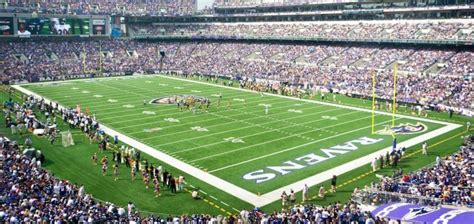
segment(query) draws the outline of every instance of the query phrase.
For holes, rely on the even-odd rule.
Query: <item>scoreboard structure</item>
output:
[[[93,36],[109,36],[111,32],[111,21],[110,16],[98,15],[50,15],[48,14],[40,15],[33,13],[0,13],[0,36],[10,36],[23,38],[27,38],[33,36],[80,36],[84,37]]]

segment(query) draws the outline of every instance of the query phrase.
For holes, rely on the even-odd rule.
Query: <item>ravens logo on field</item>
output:
[[[396,135],[403,134],[401,135],[408,134],[415,134],[424,132],[427,130],[427,126],[419,122],[415,124],[416,125],[410,123],[400,124],[394,127],[388,127],[382,130],[377,131],[376,134],[385,135],[389,135],[396,134]]]

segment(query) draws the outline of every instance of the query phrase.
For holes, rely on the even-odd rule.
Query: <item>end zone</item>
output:
[[[340,175],[349,171],[367,164],[376,156],[392,148],[388,147],[356,159],[350,162],[333,168],[309,177],[289,185],[272,191],[259,196],[236,185],[220,178],[162,152],[159,150],[140,142],[136,139],[129,137],[102,124],[101,127],[107,134],[112,136],[117,135],[124,143],[141,150],[149,155],[181,170],[199,179],[212,185],[218,189],[255,206],[261,207],[280,199],[280,195],[283,190],[293,189],[300,192],[305,183],[309,186],[314,186],[329,179],[334,175]],[[397,114],[396,117],[441,124],[445,126],[405,141],[400,143],[400,146],[408,148],[461,127],[461,125],[452,123]],[[371,113],[372,111],[367,109],[336,104],[325,102],[315,101],[265,93],[268,96],[278,97],[292,100],[324,105]],[[214,84],[159,75],[155,75],[159,77],[193,83],[231,89],[238,91],[257,93],[257,92],[245,89],[241,89]],[[52,101],[22,87],[21,85],[13,85],[12,87],[25,94],[44,98],[47,103]],[[392,116],[387,112],[376,111],[377,114]],[[64,108],[61,104],[57,106]]]

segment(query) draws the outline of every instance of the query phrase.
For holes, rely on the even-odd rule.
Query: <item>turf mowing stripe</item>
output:
[[[237,109],[233,109],[227,110],[229,109],[225,109],[223,110],[219,110],[216,112],[208,112],[211,113],[228,113],[229,111],[236,112],[236,111],[239,112],[241,111]],[[139,124],[133,125],[128,125],[127,127],[123,127],[123,129],[131,127],[135,127],[143,125],[140,122]],[[283,108],[286,108],[290,106],[285,106],[283,107],[278,107],[274,109],[277,110],[277,111]],[[185,118],[190,117],[196,117],[196,115],[193,115],[189,116],[181,116]],[[146,124],[150,124],[161,123],[158,121],[154,122],[150,122]],[[237,114],[233,115],[229,115],[230,117],[242,115],[240,114]],[[213,118],[211,119],[205,119],[208,120],[216,120],[220,118]],[[166,115],[159,116],[161,117],[172,116],[168,114]],[[187,111],[179,114],[186,114],[189,112]],[[114,122],[112,123],[107,123],[110,124],[115,124],[119,122]],[[282,114],[280,113],[272,113],[272,115],[278,114]],[[204,121],[206,120],[199,120],[199,122]],[[285,102],[281,102],[281,104],[285,104]],[[287,113],[287,111],[285,111],[281,113]],[[130,119],[133,120],[137,120],[135,119]],[[151,118],[147,118],[145,119],[149,119]],[[313,109],[316,108],[315,106]],[[259,106],[255,107],[258,108],[258,107]],[[316,107],[319,108],[321,107]],[[198,113],[201,114],[203,113]],[[209,113],[204,113],[207,114]],[[279,102],[278,104],[280,104]],[[130,121],[129,119],[128,121]]]
[[[372,109],[366,109],[361,107],[357,107],[326,102],[304,99],[299,99],[294,97],[281,95],[277,94],[267,93],[262,93],[266,96],[270,96],[297,101],[306,102],[323,105],[343,108],[371,113],[372,113]],[[232,87],[209,83],[173,77],[162,75],[155,75],[161,77],[168,79],[186,81],[184,82],[198,83],[204,85],[219,87],[219,88],[232,89],[239,91],[248,92],[257,94],[258,92],[251,90]],[[398,117],[427,122],[440,124],[447,125],[453,124],[453,123],[437,121],[438,120],[433,120],[417,117],[399,114],[395,114],[396,117]],[[392,113],[380,111],[375,111],[376,114],[384,115],[388,116],[392,116]]]
[[[197,159],[210,154],[215,155],[220,152],[225,151],[232,151],[232,149],[238,150],[241,146],[238,144],[231,144],[227,142],[223,142],[221,146],[202,149],[197,153],[193,152],[187,154],[186,157],[190,160]],[[288,138],[288,135],[279,135],[275,136],[269,135],[261,135],[261,138],[255,137],[249,143],[255,142],[262,143],[257,145],[266,144],[261,142],[267,141],[267,143],[271,141],[277,141],[274,139],[279,138],[283,139]],[[180,144],[185,147],[180,148],[189,148],[189,144],[198,146],[207,143],[205,142],[200,144],[199,142],[194,142],[194,145],[193,141],[188,144]],[[317,124],[322,127],[326,127],[330,124],[334,122],[328,120]],[[236,161],[231,161],[224,158],[240,158],[238,154],[234,153],[234,156],[222,158],[224,160],[228,160],[224,163],[233,163]],[[281,142],[284,146],[291,142],[296,143],[298,142],[290,141],[286,140]],[[220,159],[213,159],[210,163],[215,165],[220,163],[216,163]],[[303,133],[303,130],[296,132],[292,128],[291,130],[296,134],[306,133],[306,131]],[[180,149],[179,144],[175,144],[174,150]],[[262,152],[259,154],[267,152],[273,150],[269,149]],[[254,130],[250,132],[253,133],[260,130]],[[347,118],[350,119],[354,119],[354,116]],[[219,142],[223,139],[219,138],[218,140]],[[370,118],[366,118],[367,122]],[[284,126],[284,128],[288,128],[288,126]],[[278,146],[281,144],[277,144],[274,146]],[[268,146],[273,149],[275,147]],[[265,146],[259,148],[266,148]],[[228,135],[223,137],[229,137]],[[249,155],[246,152],[245,155]],[[333,125],[332,127],[338,125]],[[320,136],[324,134],[323,132]]]
[[[205,148],[210,146],[220,144],[228,142],[224,140],[219,142],[212,143],[205,145],[201,145],[196,147],[190,148],[184,150],[176,151],[173,153],[176,154],[191,151],[193,151],[200,148]],[[274,132],[280,129],[274,128],[270,128],[270,130],[262,132],[259,132],[252,134],[240,137],[241,139],[264,134],[272,132]],[[324,128],[316,128],[316,129],[301,133],[294,134],[290,134],[290,135],[284,138],[285,139],[289,137],[301,137],[302,134],[311,132],[323,129]],[[243,148],[249,148],[257,145],[266,144],[266,143],[280,140],[280,138],[265,142],[263,142],[245,147]],[[209,158],[213,158],[213,156],[208,156],[206,157],[201,157],[200,159],[192,160],[190,161],[192,162],[196,162],[205,159]],[[357,113],[357,111],[351,111],[349,112],[344,114],[338,115],[340,116],[351,115],[349,114]],[[326,120],[324,119],[320,119],[318,120],[311,120],[304,123],[311,123],[323,120]],[[292,125],[294,126],[289,126],[282,129],[290,128],[299,125]],[[253,127],[263,127],[258,125],[254,124]],[[187,139],[180,141],[174,143],[176,143],[180,142],[187,141]],[[252,128],[252,126],[248,127],[248,126],[245,128]],[[215,156],[221,155],[219,154],[215,154]],[[349,121],[353,123],[354,120]],[[329,126],[325,128],[332,127],[330,126]],[[367,118],[362,118],[365,119]],[[284,133],[287,134],[289,133]],[[241,150],[236,150],[239,151]]]
[[[119,116],[112,117],[108,116],[107,118],[103,119],[100,121],[105,122],[110,125],[119,124],[133,121],[137,121],[149,119],[151,118],[149,117],[142,118],[143,114],[141,113],[137,113],[139,114],[130,114]],[[201,114],[207,114],[211,115],[215,113],[222,113],[232,111],[239,111],[235,109],[222,109],[224,110],[219,110],[215,112],[203,113],[198,113]],[[131,119],[119,120],[129,116],[138,116],[140,117],[135,119]],[[190,113],[189,116],[183,116],[180,118],[189,118],[194,117],[197,115]],[[176,105],[173,105],[173,108],[168,111],[180,112],[179,111],[176,107]],[[159,115],[159,117],[165,117],[174,116],[169,114],[165,114],[163,115]],[[191,111],[186,110],[181,113],[177,113],[183,115],[188,114],[186,113]],[[139,110],[146,110],[147,107],[144,106],[139,108]],[[118,120],[120,121],[112,122],[107,122],[107,120]],[[279,103],[274,103],[277,104],[284,104],[287,102],[277,102]],[[159,110],[158,113],[160,114],[165,110]],[[123,113],[123,111],[119,111],[121,112],[114,112],[117,113]],[[100,116],[104,116],[104,114],[99,114]],[[253,107],[257,108],[260,106],[255,106]],[[238,115],[240,114],[235,114]]]
[[[206,128],[214,127],[224,125],[235,122],[233,121],[234,122],[219,123],[214,125],[206,126]],[[211,118],[213,119],[208,119],[200,120],[196,122],[190,122],[191,124],[198,123],[206,121],[214,120],[218,120],[218,118]],[[171,133],[172,134],[160,135],[161,137],[169,135],[172,135],[185,132],[189,132],[192,130],[184,130],[186,131]],[[127,128],[134,127],[142,126],[144,124],[136,124],[138,125],[128,126],[120,129],[122,129],[122,130]],[[145,131],[138,131],[134,132],[126,132],[132,135],[135,134],[139,133],[143,133]],[[163,127],[163,129],[168,128],[170,128],[186,124],[188,123],[180,123],[182,124],[168,127]],[[272,113],[272,115],[285,114],[288,112],[286,111],[282,111],[284,112],[276,113]],[[258,119],[258,117],[251,117],[246,119],[241,119],[244,120],[249,120]],[[229,115],[228,117],[240,116],[242,114],[237,114],[235,115]],[[304,115],[298,117],[301,117],[308,116],[312,114],[306,114]],[[329,110],[325,112],[333,111],[334,110]],[[337,110],[340,110],[340,108],[337,108]]]
[[[217,118],[212,118],[214,119],[207,119],[190,122],[181,123],[178,125],[176,125],[164,127],[161,129],[170,129],[182,126],[193,126],[193,125],[208,121],[215,121],[213,120],[221,121],[221,120]],[[162,134],[149,137],[142,137],[144,140],[157,138],[189,132],[193,132],[193,130],[185,129],[186,130],[175,132],[174,132],[167,134]],[[228,125],[236,122],[237,121],[233,121],[229,122],[220,122],[214,125],[206,125],[206,128],[211,128],[226,125]],[[322,112],[317,112],[319,113],[308,114],[302,115],[304,116],[292,117],[287,120],[289,120],[304,117],[320,113]],[[131,134],[132,135],[140,133],[144,133],[147,131],[139,130],[141,131],[133,132],[126,132]],[[239,120],[244,121],[258,119],[257,117],[249,117],[251,118],[243,119]],[[272,118],[273,121],[262,123],[260,124],[264,124],[273,123],[277,121],[273,119]],[[119,130],[123,130],[129,128],[130,128],[130,126],[126,126],[128,127],[119,128]],[[242,116],[242,114],[239,114],[231,116],[226,116],[229,117],[238,116]],[[248,127],[241,127],[243,128],[233,129],[234,130],[239,130]],[[215,134],[209,134],[206,136],[211,136]],[[329,111],[324,111],[326,112],[333,111],[335,110],[327,110]],[[162,123],[160,122],[152,122],[155,123]]]
[[[248,126],[244,126],[236,129],[232,129],[225,131],[218,132],[210,134],[206,134],[205,136],[199,136],[182,140],[180,140],[172,142],[168,142],[163,144],[157,145],[155,146],[161,146],[173,144],[177,143],[196,139],[203,138],[215,135],[217,135],[225,133],[232,132],[245,129],[251,128],[253,128]],[[331,111],[340,110],[340,107],[335,109],[309,114],[306,114],[298,117],[298,119],[299,118],[307,116],[312,116],[316,114],[322,113],[326,113]],[[190,130],[188,130],[181,132],[177,132],[165,135],[161,135],[158,137],[162,137],[164,136],[177,134],[185,132],[187,132]],[[272,121],[266,122],[259,125],[265,124],[268,124],[280,121],[278,120],[274,120]],[[214,125],[214,127],[226,124],[237,122],[237,121],[227,123]],[[297,117],[291,117],[287,119],[289,120],[292,119],[297,118]],[[255,119],[257,119],[254,117],[248,120]],[[206,128],[213,127],[211,126],[207,126]],[[178,151],[174,153],[178,153],[182,151]]]
[[[101,116],[119,113],[121,113],[121,111],[117,111],[112,109],[110,105],[104,105],[104,107],[108,107],[110,109],[104,110],[94,110],[95,113],[97,113],[101,111],[113,111],[111,112],[105,113],[101,113],[100,112]],[[251,104],[257,104],[261,102],[260,100],[256,100],[255,102],[252,100],[250,100],[246,103]],[[268,100],[268,99],[264,101],[271,101],[269,102],[278,101],[282,101],[278,99],[274,99]],[[254,99],[252,98],[260,99],[260,97],[245,97],[248,99]],[[112,119],[115,117],[109,116],[106,118],[103,119],[105,120]],[[135,108],[137,109],[131,109],[128,111],[137,111],[141,109],[139,108]],[[256,106],[249,106],[249,108],[258,107],[258,105]],[[161,105],[163,106],[173,106],[171,105]],[[167,111],[168,109],[165,109],[161,111]],[[138,102],[139,100],[135,101],[133,102]],[[142,105],[140,100],[140,104],[138,105]],[[125,115],[128,116],[132,116],[130,115]],[[169,109],[170,110],[172,110],[173,109]],[[157,108],[159,107],[154,107]],[[275,104],[277,104],[276,102]],[[170,107],[172,108],[174,107]],[[124,117],[123,115],[122,117]]]
[[[143,97],[130,97],[130,94],[116,94],[117,92],[115,89],[115,95],[109,97],[95,98],[87,98],[88,105],[92,107],[97,108],[107,107],[109,105],[102,105],[104,100],[108,98],[119,99],[121,100],[119,102],[131,102],[133,101],[130,99],[137,99],[132,102],[136,102],[142,103]],[[151,95],[146,98],[155,98],[161,95],[156,93],[161,93],[164,95],[176,95],[176,91],[156,91]],[[75,97],[70,97],[75,99],[65,100],[61,100],[61,103],[66,104],[72,103],[77,104],[77,101],[76,97],[82,98],[81,96],[84,96],[84,94],[79,94],[73,96],[77,96]],[[105,95],[105,93],[102,93],[102,89],[98,90],[90,90],[90,94],[101,95]],[[215,92],[214,88],[209,90],[205,91],[211,93]],[[50,96],[55,97],[54,94],[45,93],[45,94]],[[117,95],[120,96],[128,96],[123,98],[121,97],[117,97]],[[242,93],[238,93],[237,96],[243,95]],[[96,104],[94,103],[99,103],[99,106],[95,106]],[[70,96],[73,94],[69,94]],[[99,110],[97,111],[101,111],[103,110]],[[40,93],[43,91],[39,92]],[[62,93],[61,96],[63,95]]]
[[[290,189],[298,189],[306,183],[310,187],[314,186],[330,179],[331,179],[332,175],[340,175],[344,173],[357,168],[365,165],[371,162],[373,158],[388,151],[392,149],[392,145],[387,147],[358,158],[346,163],[317,174],[301,180],[295,182],[287,186],[276,189],[261,196],[259,206],[264,205],[272,202],[279,198],[282,191]],[[424,141],[428,138],[432,138],[451,131],[462,126],[455,124],[451,124],[435,130],[415,137],[402,142],[398,144],[398,147],[406,147],[408,148],[412,146],[420,143]]]
[[[282,150],[262,156],[230,165],[209,171],[209,173],[212,173],[224,170],[233,167],[237,166],[251,162],[262,159],[289,151],[306,146],[311,145],[315,143],[323,141],[337,137],[355,132],[372,127],[372,125],[371,125],[356,129],[325,138],[297,146]],[[227,153],[222,153],[211,156],[203,157],[199,159],[193,160],[190,162],[194,162],[212,158],[230,153],[231,152],[225,152]],[[383,122],[381,122],[376,124],[377,126],[383,124],[391,122],[391,120]],[[251,147],[245,147],[236,150],[232,150],[233,152],[242,150]],[[353,122],[361,119],[356,119],[358,120],[352,120],[345,123]],[[365,119],[372,116],[370,116],[363,118]],[[258,145],[262,144],[261,142],[260,144],[256,144]],[[278,139],[276,140],[280,140],[282,139]],[[399,119],[401,118],[396,118]],[[334,125],[337,126],[339,125]]]
[[[331,109],[333,110],[319,111],[316,113],[307,114],[300,116],[296,116],[288,118],[284,118],[287,120],[297,119],[298,118],[310,116],[316,114],[333,111],[340,110],[338,109]],[[230,122],[220,122],[217,124],[208,126],[207,124],[206,127],[206,128],[219,126],[226,125],[237,122],[237,121],[234,120]],[[199,120],[195,122],[188,122],[186,123],[194,124],[198,124],[203,122],[204,121],[216,120],[221,121],[221,119],[208,119],[204,120]],[[243,119],[236,119],[242,121],[245,121],[257,119],[259,118],[254,116],[249,118]],[[269,115],[267,116],[261,116],[262,118],[265,117],[268,119],[272,118],[272,115]],[[285,112],[281,113],[273,114],[273,115],[282,114],[287,114],[286,110]],[[162,137],[167,135],[158,135],[155,137]],[[273,122],[272,123],[276,121],[276,118],[273,118],[271,122]],[[235,115],[231,116],[226,116],[229,117],[234,117]],[[261,125],[265,123],[259,123]],[[166,127],[169,128],[174,128],[172,127]],[[242,116],[242,114],[238,114],[241,116]],[[181,126],[179,125],[174,125],[177,126]]]
[[[158,156],[171,163],[170,164],[181,167],[180,169],[184,169],[192,173],[191,175],[195,176],[202,179],[207,182],[212,182],[212,184],[222,190],[231,194],[238,194],[241,199],[246,201],[255,205],[264,203],[263,202],[268,198],[264,198],[265,200],[260,200],[260,198],[256,196],[253,196],[246,191],[245,192],[240,188],[236,188],[236,186],[220,179],[204,173],[197,171],[191,167],[186,164],[183,164],[178,161],[174,161],[173,159],[167,158],[170,156],[164,155],[159,155],[159,153],[155,153],[156,150],[152,150],[148,147],[143,145],[138,142],[131,141],[125,136],[121,135],[120,139],[123,137],[125,141],[131,142],[134,145],[144,149],[144,152],[154,156]],[[107,133],[116,134],[116,132],[110,130],[109,131],[105,124],[104,127]],[[243,91],[243,90],[232,88],[233,90],[238,91]],[[180,81],[189,81],[187,80],[177,79]],[[315,103],[315,105],[324,105],[319,103]],[[336,107],[343,108],[338,105],[333,105]],[[275,200],[278,198],[276,197],[271,200]],[[274,96],[277,97],[284,98],[286,97]],[[296,101],[295,97],[291,99]],[[225,88],[226,87],[218,86],[221,88]],[[204,84],[203,82],[198,84]],[[119,110],[122,108],[118,108]]]
[[[240,137],[240,139],[256,136],[272,132],[277,132],[281,133],[285,135],[289,135],[293,137],[298,137],[306,140],[307,138],[303,136],[299,133],[292,133],[285,131],[281,131],[288,128],[297,126],[301,126],[300,124],[284,127],[286,128],[276,128],[266,127],[262,125],[235,119],[231,119],[236,121],[237,122],[241,122],[251,126],[247,127],[250,128],[257,127],[265,129],[268,131],[260,132]],[[225,140],[223,141],[217,142],[205,145],[201,145],[197,147],[192,148],[185,150],[177,151],[179,152],[183,152],[192,151],[199,148],[205,148],[209,146],[216,145],[228,142]],[[316,121],[324,120],[326,119],[322,119],[318,120],[314,120],[303,123],[312,123]],[[341,116],[348,115],[356,112],[352,111],[347,114],[339,115]],[[308,140],[313,140],[314,142],[314,139],[310,139]],[[226,117],[222,117],[223,119]]]
[[[136,102],[135,98],[137,98],[121,92],[117,92],[115,89],[113,94],[105,93],[104,93],[103,89],[97,88],[99,89],[93,89],[87,90],[91,93],[87,93],[87,95],[83,93],[79,94],[68,94],[69,98],[61,100],[58,100],[67,105],[73,103],[77,103],[77,100],[83,101],[87,101],[91,99],[91,97],[92,97],[98,100],[106,100],[111,98],[114,99],[118,100],[118,102],[123,102],[130,101],[133,99],[134,102]],[[51,89],[41,89],[43,90],[33,88],[34,92],[50,96],[50,97],[59,98],[64,98],[64,93],[68,90],[64,90],[62,94],[58,95],[54,94],[52,94],[48,91]],[[97,101],[87,102],[91,105],[92,106],[96,105]],[[94,97],[94,95],[102,95],[102,97]],[[122,97],[122,96],[126,96],[127,97]]]
[[[99,113],[97,112],[106,111],[110,111],[110,105],[105,105],[107,104],[101,105],[103,103],[100,103],[100,105],[94,107],[94,112]],[[254,97],[246,97],[246,99],[251,99],[246,102],[251,105],[254,101],[252,99],[260,99],[262,98],[256,96]],[[137,105],[142,105],[143,99],[137,99],[137,100],[132,101],[136,103],[139,102]],[[117,113],[117,111],[113,111],[112,109],[112,112],[105,113],[101,113],[101,115],[108,115]],[[101,110],[96,110],[96,108],[103,108],[101,107],[107,108],[109,109]],[[159,105],[162,106],[176,106],[176,104],[172,104],[170,105]],[[156,97],[150,96],[149,98],[158,98]],[[272,99],[272,101],[276,101],[279,99]],[[258,102],[260,101],[255,101]],[[135,110],[130,110],[133,111]],[[208,98],[210,98],[209,96]],[[152,106],[154,106],[153,104]],[[108,117],[107,119],[109,119]]]

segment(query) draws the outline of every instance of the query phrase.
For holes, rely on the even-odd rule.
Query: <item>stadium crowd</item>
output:
[[[11,223],[32,222],[94,222],[169,223],[303,223],[309,222],[320,223],[390,223],[390,221],[371,216],[370,212],[364,211],[355,203],[350,201],[345,204],[339,202],[323,207],[310,204],[300,205],[295,203],[294,194],[282,198],[283,210],[266,213],[258,208],[251,210],[244,210],[236,215],[224,216],[220,215],[216,216],[203,214],[161,217],[157,216],[146,216],[136,211],[132,202],[125,207],[121,207],[108,202],[100,202],[85,192],[84,186],[75,184],[56,178],[42,168],[43,158],[26,153],[24,149],[33,145],[29,137],[23,146],[3,136],[0,136],[0,162],[3,177],[0,181],[0,220]],[[465,138],[460,151],[442,160],[438,158],[434,167],[403,175],[400,181],[394,181],[385,177],[380,184],[376,186],[378,190],[388,191],[440,198],[443,203],[450,204],[466,205],[472,202],[472,194],[470,190],[473,186],[470,177],[472,170],[472,155],[474,136]],[[5,121],[6,125],[26,123],[25,129],[33,132],[37,128],[44,128],[55,124],[56,120],[51,118],[57,112],[72,128],[79,128],[85,133],[97,135],[101,135],[99,126],[94,117],[84,115],[79,108],[60,110],[55,103],[47,103],[43,100],[31,97],[24,97],[24,103],[20,105],[10,100],[4,103]],[[133,159],[140,161],[139,153],[131,153],[135,150],[125,149],[124,157],[131,155]],[[45,121],[41,122],[35,119],[35,111],[41,111],[45,116]],[[108,136],[96,139],[103,146],[109,144]],[[121,157],[114,153],[112,161],[117,162]],[[320,197],[325,197],[320,188],[316,194]],[[146,173],[141,176],[147,186]],[[140,165],[138,170],[154,170],[145,168]],[[117,145],[119,139],[115,138],[112,144]],[[51,130],[46,132],[50,135],[55,130]],[[138,163],[131,163],[132,169]],[[309,192],[306,197],[311,197]]]
[[[145,1],[129,0],[120,0],[116,1],[100,0],[87,1],[83,0],[64,0],[60,1],[52,0],[33,1],[17,0],[6,0],[6,7],[0,7],[0,11],[7,12],[27,13],[32,12],[54,14],[83,14],[120,15],[143,16],[174,15],[172,16],[187,15],[192,15],[195,10],[195,0],[164,1],[160,0],[149,0]]]
[[[246,223],[289,223],[313,221],[317,223],[349,223],[355,221],[362,223],[371,218],[370,213],[361,211],[354,202],[343,205],[339,203],[326,207],[317,207],[313,205],[293,205],[286,207],[280,212],[266,214],[258,208],[249,211],[243,210],[237,215],[224,216],[220,215],[215,216],[203,214],[161,217],[157,216],[146,216],[136,211],[133,203],[129,202],[126,207],[120,207],[108,202],[102,202],[95,199],[89,194],[87,194],[83,185],[78,185],[55,177],[42,168],[42,163],[36,156],[25,152],[24,148],[33,146],[31,140],[22,145],[1,135],[0,140],[0,164],[2,168],[2,174],[5,178],[0,181],[1,188],[0,193],[0,221],[13,223],[32,222],[78,222],[82,223],[113,222],[146,223]],[[32,96],[25,96],[23,105],[11,100],[4,102],[5,124],[9,125],[20,123],[24,120],[34,120],[39,123],[50,125],[57,122],[51,119],[57,113],[62,115],[63,120],[73,128],[80,128],[86,133],[100,128],[93,118],[85,116],[76,109],[59,109],[55,103],[47,103],[42,99],[38,99]],[[45,116],[46,121],[41,122],[35,118],[37,109]],[[37,125],[28,125],[27,130],[33,132],[37,128],[44,128]],[[113,161],[120,160],[120,156],[114,154]],[[108,144],[107,137],[102,140],[100,144]],[[133,153],[134,159],[140,160],[139,154]],[[118,143],[115,137],[113,145]],[[147,180],[144,174],[141,179]],[[46,135],[52,134],[48,130]],[[192,197],[196,199],[193,191]],[[140,166],[140,171],[144,168]],[[44,161],[44,157],[40,160]]]
[[[368,211],[364,211],[355,203],[350,201],[345,204],[338,202],[323,207],[310,204],[291,204],[278,211],[267,213],[258,208],[251,210],[243,210],[237,215],[224,216],[220,215],[215,216],[202,214],[163,217],[157,216],[145,216],[136,211],[132,202],[128,203],[127,207],[120,207],[108,202],[100,202],[85,192],[84,186],[75,184],[56,178],[43,169],[40,163],[20,152],[23,146],[0,135],[0,162],[4,178],[0,182],[2,187],[0,193],[0,220],[11,223],[34,222],[119,222],[142,223],[210,223],[214,224],[227,223],[305,223],[309,222],[318,224],[323,223],[390,223],[389,220],[373,217]],[[444,203],[465,205],[472,202],[472,197],[466,189],[473,186],[468,177],[472,168],[464,165],[472,163],[472,145],[474,136],[466,138],[459,152],[448,157],[444,160],[437,159],[436,166],[403,176],[399,183],[393,182],[385,177],[377,187],[381,190],[430,196],[442,199]],[[406,183],[416,184],[416,187],[404,187]],[[282,199],[290,201],[291,197]],[[287,201],[282,204],[289,205]]]
[[[353,22],[349,21],[341,22],[314,22],[270,23],[225,23],[203,24],[130,24],[131,35],[140,36],[175,35],[212,36],[241,38],[248,37],[299,38],[319,38],[342,39],[346,38],[351,39],[385,39],[396,40],[400,39],[411,40],[472,40],[474,25],[471,20],[452,21],[448,20],[439,22],[427,21],[386,21],[364,22]]]
[[[313,205],[296,205],[280,212],[276,211],[267,214],[257,208],[249,211],[243,210],[240,214],[227,217],[220,215],[215,216],[203,214],[161,217],[157,216],[140,216],[139,212],[135,211],[133,203],[129,202],[126,208],[120,207],[108,202],[99,202],[90,195],[86,193],[84,187],[56,178],[44,170],[40,165],[30,158],[20,153],[21,146],[5,137],[1,136],[0,140],[1,162],[3,174],[6,178],[0,182],[2,186],[0,194],[0,200],[4,203],[0,204],[0,220],[11,223],[34,222],[85,222],[89,223],[102,222],[158,223],[210,223],[214,224],[227,223],[289,223],[313,221],[315,223],[364,223],[368,220],[375,223],[369,212],[363,212],[353,203],[342,205],[338,203],[325,207],[317,207]]]
[[[135,211],[133,203],[129,202],[126,208],[120,207],[108,202],[99,202],[86,192],[84,187],[56,178],[50,174],[39,165],[26,156],[20,153],[20,146],[1,135],[0,139],[1,162],[4,179],[3,177],[0,183],[2,187],[0,193],[0,221],[12,223],[35,222],[51,222],[58,223],[62,222],[87,223],[111,222],[148,223],[210,223],[214,224],[253,223],[289,223],[313,221],[317,223],[350,223],[354,222],[363,223],[370,219],[375,223],[368,212],[361,211],[355,204],[351,203],[343,206],[339,203],[323,208],[312,205],[296,206],[286,211],[266,214],[259,209],[248,211],[244,210],[239,215],[226,217],[221,215],[215,216],[203,214],[161,217],[157,216],[140,216],[139,212]]]
[[[132,202],[128,203],[126,207],[117,206],[109,202],[102,202],[95,199],[91,195],[86,193],[84,186],[56,178],[45,170],[33,160],[19,151],[23,147],[3,136],[0,136],[0,162],[3,177],[0,181],[0,221],[10,223],[103,223],[107,222],[130,223],[236,223],[234,216],[228,217],[206,215],[206,214],[174,216],[147,216],[139,213]]]
[[[466,136],[458,152],[444,158],[437,157],[434,166],[420,169],[420,170],[402,175],[398,178],[383,177],[380,183],[376,184],[375,189],[382,191],[393,192],[416,196],[427,197],[431,199],[437,199],[444,204],[466,206],[474,206],[474,197],[472,189],[474,185],[472,181],[473,167],[474,155],[473,157],[474,145],[474,135],[471,136]]]
[[[77,77],[86,74],[109,73],[154,73],[158,71],[176,71],[209,75],[221,75],[261,82],[266,86],[268,91],[274,90],[278,91],[284,88],[331,91],[349,95],[370,96],[371,72],[377,70],[377,94],[380,98],[389,99],[392,94],[392,82],[393,64],[398,62],[398,98],[401,103],[416,103],[439,110],[453,109],[459,112],[473,109],[474,93],[472,82],[464,80],[464,75],[474,72],[474,54],[469,51],[440,50],[434,49],[357,47],[320,45],[295,45],[220,43],[155,43],[136,41],[109,40],[111,41],[67,42],[16,42],[5,44],[0,44],[1,76],[2,81],[20,82],[24,81],[59,80]],[[276,80],[281,85],[274,85],[262,80]],[[165,52],[165,57],[160,56],[160,52]]]

